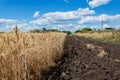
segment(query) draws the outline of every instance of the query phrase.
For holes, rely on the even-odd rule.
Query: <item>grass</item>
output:
[[[100,31],[96,32],[92,32],[82,33],[76,33],[72,35],[74,35],[83,36],[89,38],[97,39],[100,40],[107,42],[118,43],[120,43],[120,31],[114,30],[112,31],[106,31],[98,32]]]
[[[101,40],[110,42],[115,43],[119,43],[120,45],[120,31],[112,31],[112,32],[111,36],[107,36],[107,35],[102,38],[101,39]]]
[[[18,31],[17,27],[15,27],[14,32],[15,33],[0,33],[0,80],[36,80],[41,78],[41,74],[45,71],[49,70],[50,67],[56,66],[55,61],[61,57],[63,52],[63,48],[64,42],[66,35],[65,33],[54,32],[42,33],[23,33]]]
[[[94,32],[90,32],[86,33],[75,33],[74,35],[82,36],[89,37],[87,38],[91,37],[95,39],[98,38],[99,39],[104,37],[105,36],[111,36],[112,34],[112,32],[100,32],[102,33]]]

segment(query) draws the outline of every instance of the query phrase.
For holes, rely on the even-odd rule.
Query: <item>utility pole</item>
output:
[[[103,26],[104,28],[103,24],[104,22],[102,18],[101,22],[101,26],[102,30],[104,29]]]

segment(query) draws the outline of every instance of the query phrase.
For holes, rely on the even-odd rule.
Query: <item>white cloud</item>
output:
[[[117,25],[115,28],[115,29],[120,30],[120,25]]]
[[[86,0],[87,4],[89,1],[90,0]]]
[[[70,23],[68,24],[64,24],[52,25],[51,26],[52,29],[57,29],[62,31],[66,31],[64,30],[68,31],[72,31],[73,32],[86,26],[77,24]]]
[[[36,11],[33,16],[35,18],[40,16],[40,11]]]
[[[85,17],[78,22],[81,24],[93,22],[98,22],[98,20],[96,16],[88,16],[86,17]]]
[[[21,23],[17,24],[18,28],[22,31],[29,31],[35,28],[33,27],[35,26],[33,26],[28,23]]]
[[[35,25],[38,29],[37,25],[38,26],[41,28],[45,27],[49,29],[49,28],[53,28],[61,30],[67,30],[74,31],[78,29],[84,28],[85,27],[89,27],[94,28],[101,29],[101,25],[100,23],[103,19],[104,23],[103,26],[105,27],[109,27],[116,26],[116,24],[114,22],[119,22],[120,20],[120,14],[112,15],[102,14],[97,16],[93,15],[95,14],[95,11],[93,10],[88,9],[90,8],[86,8],[84,9],[80,8],[78,9],[73,11],[59,12],[49,12],[45,14],[41,15],[41,17],[39,17],[39,18],[29,22],[31,23],[29,24]],[[110,22],[113,22],[113,23],[115,25],[110,25],[113,24]],[[90,24],[85,24],[85,23],[89,23]],[[118,23],[117,24],[118,26]]]
[[[9,19],[0,19],[0,23],[14,23],[19,22],[17,20]]]
[[[104,24],[103,26],[104,30],[105,28],[109,28],[111,26],[107,24]]]
[[[70,1],[68,0],[63,0],[67,3]]]
[[[59,12],[49,12],[38,17],[39,18],[34,18],[35,20],[27,22],[26,20],[21,21],[17,20],[9,19],[0,19],[0,30],[5,31],[12,31],[14,26],[17,24],[20,30],[24,31],[28,31],[34,29],[42,29],[44,27],[47,29],[58,29],[62,31],[63,30],[69,30],[73,32],[79,29],[81,29],[85,27],[87,27],[101,29],[101,25],[100,23],[102,19],[105,22],[109,21],[107,22],[109,23],[105,23],[103,24],[104,28],[109,27],[114,27],[118,29],[120,29],[120,22],[119,24],[120,20],[120,14],[112,15],[102,14],[97,16],[93,15],[95,14],[95,11],[93,10],[88,9],[90,8],[86,8],[84,9],[80,8],[78,9],[73,11]],[[85,24],[85,23],[89,23],[90,24]],[[40,12],[35,13],[37,14]]]
[[[50,18],[42,18],[32,21],[29,22],[32,24],[43,25],[47,25],[53,22],[55,22]]]
[[[107,4],[112,0],[91,0],[93,1],[89,1],[88,3],[92,8],[96,7]]]
[[[19,21],[18,20],[10,19],[0,19],[0,30],[5,31],[11,31],[13,27],[13,25],[17,24]]]
[[[32,23],[40,25],[47,25],[45,24],[49,25],[47,24],[60,23],[64,23],[65,22],[74,20],[79,19],[83,16],[85,16],[95,14],[95,11],[93,10],[88,9],[90,8],[86,8],[84,9],[80,8],[75,11],[60,12],[51,12],[44,14],[38,19],[30,22],[31,23]]]
[[[24,31],[28,31],[33,28],[32,27],[32,26],[25,21],[24,20],[22,21],[10,19],[0,19],[0,31],[3,31],[8,32],[13,31],[14,26],[17,25],[20,30]]]
[[[80,24],[89,23],[101,22],[103,20],[105,22],[114,21],[118,21],[119,20],[120,22],[120,14],[114,15],[113,16],[105,14],[101,14],[103,15],[95,16],[89,16],[82,18],[79,22]]]
[[[84,9],[80,8],[75,11],[61,12],[52,12],[44,14],[43,17],[51,17],[55,19],[62,19],[66,20],[70,19],[74,19],[84,15],[90,15],[95,13],[95,11],[93,10],[88,9],[90,8],[86,8]]]

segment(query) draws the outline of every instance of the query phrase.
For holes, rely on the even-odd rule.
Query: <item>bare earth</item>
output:
[[[51,68],[49,72],[47,73],[43,73],[43,80],[120,80],[120,44],[116,44],[108,43],[103,42],[91,39],[84,38],[82,37],[72,36],[68,36],[65,43],[64,48],[64,54],[61,59],[57,62],[55,62],[59,65],[54,68]]]

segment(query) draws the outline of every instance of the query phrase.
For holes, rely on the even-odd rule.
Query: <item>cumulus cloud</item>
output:
[[[75,11],[61,12],[52,12],[44,14],[43,17],[51,17],[55,19],[62,19],[66,20],[70,19],[74,19],[84,15],[90,15],[95,13],[95,11],[93,10],[88,9],[90,8],[86,8],[84,9],[80,8]]]
[[[29,23],[25,22],[27,21],[22,21],[11,19],[0,19],[0,31],[3,31],[8,32],[13,31],[14,26],[17,25],[20,30],[24,31],[28,31],[33,28],[32,27]]]
[[[38,26],[42,27],[51,28],[62,30],[69,30],[74,31],[78,29],[82,29],[80,28],[84,26],[83,25],[79,25],[77,21],[81,19],[86,16],[89,16],[95,14],[95,11],[93,10],[88,9],[90,8],[80,8],[78,9],[73,11],[59,12],[49,12],[42,15],[37,19],[36,19],[32,21],[30,21],[30,24],[33,24],[34,26]]]
[[[35,24],[40,25],[47,25],[54,22],[51,18],[42,18],[32,21],[29,22]]]
[[[84,9],[80,8],[74,11],[60,12],[51,12],[44,14],[38,19],[30,22],[31,23],[32,23],[40,25],[45,25],[48,24],[46,25],[53,23],[63,23],[69,21],[80,19],[83,15],[84,16],[95,14],[95,11],[93,10],[88,9],[90,8],[86,8]]]
[[[1,30],[4,31],[12,31],[10,30],[14,27],[12,26],[19,22],[18,20],[10,19],[0,19],[0,32]]]
[[[32,21],[30,21],[30,24],[32,24],[36,26],[39,26],[41,28],[45,27],[49,29],[49,28],[53,28],[61,30],[69,30],[74,31],[78,29],[83,29],[81,28],[87,27],[101,29],[101,25],[100,23],[103,19],[104,24],[102,25],[105,27],[111,27],[116,26],[116,22],[115,24],[116,21],[118,25],[120,21],[120,14],[112,15],[102,14],[97,16],[93,15],[95,14],[95,11],[93,10],[88,9],[90,8],[80,8],[78,9],[73,11],[59,12],[49,12],[42,15],[38,18]],[[115,25],[110,25],[113,24]]]
[[[93,8],[103,5],[107,4],[112,0],[95,0],[89,1],[87,0],[89,5]]]
[[[116,21],[120,20],[120,14],[114,15],[113,16],[105,14],[101,14],[103,15],[95,16],[87,16],[80,20],[79,22],[80,24],[89,23],[101,22],[103,20],[105,22],[112,21]]]
[[[40,16],[40,11],[36,11],[33,16],[35,18]]]
[[[0,23],[14,23],[18,22],[18,20],[8,19],[0,19]]]
[[[20,30],[24,31],[28,31],[32,29],[41,29],[45,27],[47,29],[58,29],[62,31],[63,30],[69,30],[73,32],[79,29],[81,29],[85,27],[87,27],[101,29],[101,24],[98,24],[103,20],[104,22],[108,22],[109,23],[104,23],[103,26],[104,28],[109,27],[117,27],[117,29],[120,29],[120,22],[119,24],[120,20],[120,14],[112,15],[102,14],[97,16],[93,15],[95,14],[95,11],[93,10],[88,9],[90,8],[80,8],[78,9],[73,11],[59,12],[61,11],[57,12],[49,12],[44,14],[40,16],[37,17],[39,18],[33,18],[36,20],[30,21],[25,21],[27,20],[22,21],[10,19],[0,19],[0,30],[5,31],[9,31],[13,30],[14,25],[16,25],[17,24]],[[36,12],[36,15],[40,13],[38,12]],[[88,23],[90,24],[85,24]]]
[[[55,25],[54,23],[54,25],[50,25],[51,28],[53,29],[57,29],[63,31],[69,31],[73,32],[79,29],[81,29],[86,26],[77,24],[70,23],[68,24],[59,24]]]
[[[30,23],[24,22],[26,23],[21,23],[17,24],[18,28],[22,31],[29,31],[35,28],[33,27],[35,26],[28,24]]]
[[[103,26],[104,30],[105,28],[109,28],[111,26],[107,24],[104,24]]]
[[[115,29],[120,30],[120,25],[117,25],[115,28]]]

